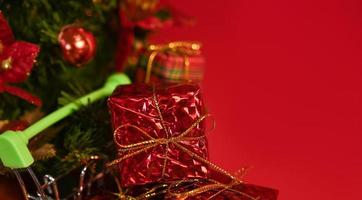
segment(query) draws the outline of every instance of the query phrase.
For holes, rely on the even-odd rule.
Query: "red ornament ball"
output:
[[[63,27],[58,36],[58,40],[61,47],[62,52],[64,60],[70,63],[79,67],[91,61],[95,54],[96,47],[96,43],[93,34],[82,27],[75,25],[70,25]]]

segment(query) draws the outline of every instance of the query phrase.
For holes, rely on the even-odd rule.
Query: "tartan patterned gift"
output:
[[[171,42],[167,44],[163,45],[150,45],[146,53],[148,56],[148,60],[146,66],[140,67],[137,71],[136,78],[136,82],[154,83],[177,82],[186,82],[190,81],[198,83],[203,79],[204,69],[205,60],[200,51],[201,45],[198,43],[184,42],[180,41],[178,42]]]

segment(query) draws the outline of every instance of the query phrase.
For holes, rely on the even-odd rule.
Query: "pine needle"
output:
[[[52,144],[46,143],[39,148],[31,152],[33,156],[36,160],[46,160],[51,158],[55,156],[56,154],[56,150],[54,145]]]

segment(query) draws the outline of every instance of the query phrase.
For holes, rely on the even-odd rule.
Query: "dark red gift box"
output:
[[[205,124],[203,119],[206,118],[204,106],[201,96],[199,86],[194,84],[172,84],[156,87],[142,84],[140,85],[119,86],[108,100],[108,106],[111,114],[114,131],[114,139],[118,149],[118,158],[109,165],[117,164],[120,170],[121,182],[122,186],[140,185],[153,182],[167,182],[187,178],[192,178],[197,177],[206,178],[208,174],[208,165],[201,161],[208,158],[207,143],[205,135]]]
[[[169,188],[165,198],[163,199],[170,200],[174,200],[178,199],[187,200],[248,200],[277,200],[278,195],[278,191],[273,189],[245,183],[240,182],[236,182],[229,184],[223,184],[219,182],[209,179],[195,179],[193,180],[184,180],[180,181],[172,187]]]

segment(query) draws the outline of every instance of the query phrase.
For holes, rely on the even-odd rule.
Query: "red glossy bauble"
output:
[[[62,52],[63,56],[66,61],[79,67],[91,61],[95,54],[96,48],[96,44],[95,39],[92,33],[80,26],[74,25],[70,25],[63,27],[61,31],[58,36],[58,40],[61,47]]]

